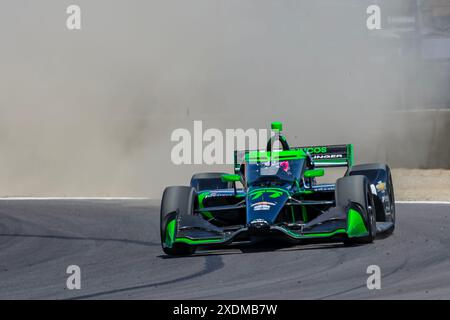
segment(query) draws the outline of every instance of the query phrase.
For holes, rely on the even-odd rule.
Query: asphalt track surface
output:
[[[202,250],[192,257],[170,258],[162,253],[159,241],[159,202],[146,200],[13,200],[0,201],[0,299],[381,299],[450,299],[450,206],[445,204],[397,204],[397,227],[393,235],[364,246],[344,247],[339,244],[296,246],[287,247],[265,244],[214,251]],[[81,269],[81,290],[66,289],[66,270],[69,265],[78,265]],[[368,265],[380,265],[382,276],[380,290],[368,290],[366,286]]]

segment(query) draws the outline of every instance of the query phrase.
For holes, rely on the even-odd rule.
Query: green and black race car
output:
[[[164,191],[161,204],[161,240],[163,251],[170,255],[185,255],[194,253],[198,246],[221,247],[233,243],[254,241],[263,238],[280,238],[290,242],[299,243],[314,241],[342,242],[346,244],[372,243],[378,233],[390,234],[395,228],[395,205],[393,185],[389,166],[380,163],[353,165],[353,148],[352,144],[344,145],[308,146],[291,148],[282,134],[282,123],[274,122],[271,129],[276,133],[269,141],[266,150],[235,152],[234,174],[216,173],[201,173],[193,175],[190,186],[168,186]],[[324,168],[347,167],[346,173],[333,184],[318,184],[316,178],[324,175]],[[276,141],[282,148],[271,150]]]

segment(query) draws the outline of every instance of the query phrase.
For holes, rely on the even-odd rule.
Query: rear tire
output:
[[[160,220],[160,233],[162,249],[167,255],[189,255],[194,253],[196,248],[182,243],[174,243],[171,248],[164,245],[167,235],[167,226],[169,222],[183,215],[192,215],[194,208],[196,194],[194,188],[185,186],[172,186],[166,188],[164,191],[161,203]]]
[[[345,177],[338,179],[336,185],[336,206],[347,207],[352,202],[358,204],[363,210],[365,226],[369,233],[367,236],[363,237],[345,239],[343,243],[347,245],[373,243],[376,235],[376,222],[374,198],[370,187],[369,180],[364,176],[345,176]]]
[[[224,182],[221,180],[221,176],[227,173],[215,172],[205,172],[203,173],[198,173],[193,175],[191,179],[190,186],[199,192],[206,190],[210,190],[223,189],[233,188],[233,184],[231,183]]]

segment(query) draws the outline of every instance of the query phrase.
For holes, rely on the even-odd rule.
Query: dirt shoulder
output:
[[[450,170],[430,169],[431,170],[415,169],[392,169],[396,200],[415,200],[446,201],[450,201]]]

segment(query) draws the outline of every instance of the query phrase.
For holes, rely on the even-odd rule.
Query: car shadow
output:
[[[159,258],[166,259],[192,258],[210,256],[219,256],[230,255],[247,254],[267,252],[286,252],[312,250],[325,250],[339,248],[344,248],[344,243],[321,243],[299,244],[285,244],[287,242],[261,241],[256,243],[234,244],[228,246],[218,247],[199,247],[199,249],[195,254],[189,255],[171,256],[163,254],[158,256]]]

